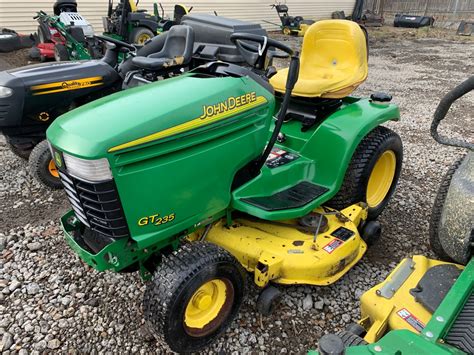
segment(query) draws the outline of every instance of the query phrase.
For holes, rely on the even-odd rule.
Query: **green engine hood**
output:
[[[185,75],[117,93],[92,102],[79,108],[69,112],[56,119],[47,131],[47,138],[55,147],[70,154],[87,159],[94,159],[102,157],[111,151],[119,149],[129,142],[135,142],[145,137],[181,126],[203,116],[203,111],[206,106],[219,104],[230,97],[236,97],[257,91],[261,94],[265,91],[266,100],[272,100],[271,95],[264,90],[250,78],[210,78],[194,77],[191,73]]]

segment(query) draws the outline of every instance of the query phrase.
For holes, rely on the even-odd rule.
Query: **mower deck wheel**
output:
[[[230,253],[218,246],[207,242],[194,242],[184,245],[168,257],[165,257],[154,273],[153,279],[148,283],[143,300],[144,316],[152,333],[158,339],[166,342],[172,350],[179,353],[184,352],[196,351],[208,345],[225,330],[237,314],[246,292],[246,273],[238,262]]]
[[[149,29],[144,27],[137,27],[132,30],[132,31],[130,35],[130,43],[141,45],[144,45],[146,41],[154,37],[154,36],[153,32]]]
[[[29,169],[31,174],[35,179],[51,189],[58,189],[62,188],[62,186],[56,166],[52,158],[47,141],[44,140],[38,144],[32,151],[29,158]]]
[[[403,156],[403,148],[401,140],[398,134],[387,128],[382,126],[378,126],[365,136],[359,144],[346,171],[343,183],[337,194],[329,201],[328,206],[339,210],[358,202],[364,202],[368,204],[368,215],[370,221],[376,219],[385,208],[395,190],[401,171]]]
[[[256,304],[258,312],[264,316],[270,316],[277,307],[281,299],[281,293],[276,287],[269,285],[261,292],[257,300],[257,304]]]
[[[346,348],[348,347],[362,345],[367,345],[368,343],[361,337],[351,332],[344,330],[339,332],[336,334],[340,337]]]
[[[373,221],[367,221],[364,225],[361,232],[361,236],[368,246],[371,246],[380,238],[381,234],[381,226],[380,222],[371,220]]]
[[[360,337],[363,337],[366,333],[366,329],[362,326],[359,324],[354,322],[354,323],[349,324],[346,328],[346,331],[356,335]]]
[[[54,49],[54,56],[55,60],[59,62],[62,61],[66,61],[70,60],[68,51],[65,45],[61,44],[55,44]]]
[[[444,176],[439,187],[432,210],[429,227],[429,241],[431,249],[444,261],[453,261],[449,256],[444,250],[441,243],[439,233],[439,228],[441,220],[443,210],[448,192],[453,176],[463,161],[466,156],[465,154],[455,162],[449,169]]]

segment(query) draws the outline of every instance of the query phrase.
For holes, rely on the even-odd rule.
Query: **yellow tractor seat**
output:
[[[366,34],[359,25],[354,22],[346,20],[322,20],[311,25],[304,36],[301,53],[299,77],[292,93],[294,96],[332,98],[336,99],[345,97],[358,87],[368,76],[368,54]],[[277,72],[269,81],[277,92],[284,93],[288,71],[287,67]]]

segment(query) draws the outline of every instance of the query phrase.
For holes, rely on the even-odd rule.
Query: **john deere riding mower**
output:
[[[474,167],[473,144],[440,136],[437,131],[439,123],[444,118],[453,102],[474,89],[474,75],[448,93],[441,101],[435,113],[431,131],[432,135],[439,143],[468,149],[468,153],[454,163],[443,179],[434,204],[430,224],[430,243],[433,250],[443,261],[432,260],[422,256],[415,256],[404,259],[385,281],[365,293],[361,298],[361,320],[338,335],[329,335],[322,338],[318,344],[321,354],[374,354],[378,353],[395,354],[474,354],[474,261],[473,257],[474,237]]]
[[[126,42],[135,44],[142,45],[147,41],[161,32],[169,30],[172,26],[180,23],[180,19],[189,11],[182,5],[175,5],[175,20],[167,20],[160,16],[158,12],[157,3],[154,4],[154,14],[149,14],[145,9],[137,9],[138,1],[130,0],[120,0],[114,9],[113,0],[109,0],[107,17],[103,17],[104,35],[113,37]]]
[[[114,94],[67,113],[50,126],[47,135],[59,174],[73,209],[61,218],[67,242],[83,261],[100,271],[109,270],[120,272],[138,270],[148,282],[143,302],[144,314],[152,332],[177,352],[194,351],[206,346],[222,333],[236,315],[246,293],[246,271],[253,274],[254,282],[263,289],[259,302],[266,310],[271,309],[274,291],[270,283],[329,285],[345,274],[365,253],[367,246],[380,232],[380,225],[375,219],[385,208],[396,186],[402,163],[402,145],[399,136],[380,124],[399,119],[399,111],[387,95],[375,94],[370,100],[348,96],[367,76],[367,49],[364,31],[355,23],[343,19],[316,22],[306,33],[301,55],[282,43],[257,34],[237,33],[230,36],[250,67],[218,61],[209,63],[177,77]],[[292,56],[289,68],[277,72],[267,64],[277,50]]]

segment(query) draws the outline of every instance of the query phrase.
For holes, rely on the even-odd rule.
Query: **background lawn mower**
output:
[[[34,18],[38,20],[38,45],[30,51],[30,56],[34,58],[39,57],[41,61],[54,58],[57,61],[80,60],[99,58],[103,56],[104,43],[95,37],[93,28],[83,16],[77,12],[77,5],[76,0],[57,0],[53,6],[54,16],[50,16],[41,10]]]
[[[474,89],[474,75],[449,92],[441,101],[435,113],[430,133],[439,143],[468,149],[468,153],[454,163],[442,180],[431,214],[429,241],[433,250],[443,261],[432,260],[422,256],[415,256],[403,260],[385,281],[363,294],[361,298],[361,320],[336,336],[331,334],[320,339],[319,349],[322,354],[362,354],[388,353],[393,354],[474,354],[474,261],[473,257],[474,237],[474,183],[473,144],[440,136],[437,130],[453,102]]]
[[[305,20],[300,16],[293,17],[288,14],[288,7],[286,4],[282,4],[273,4],[269,6],[275,9],[281,22],[281,29],[283,34],[288,35],[293,35],[304,36],[308,27],[314,23],[314,20]]]
[[[107,17],[103,17],[104,35],[113,37],[126,42],[142,45],[148,40],[160,33],[168,30],[174,25],[180,24],[184,15],[188,14],[188,9],[182,5],[175,5],[174,12],[174,19],[164,19],[164,9],[160,18],[156,2],[154,5],[154,14],[152,15],[143,9],[138,9],[137,4],[132,0],[120,0],[114,9],[113,0],[109,0],[108,12]]]
[[[148,282],[143,302],[145,318],[153,334],[178,352],[196,351],[206,346],[222,333],[236,315],[246,293],[246,271],[253,273],[255,283],[263,289],[258,301],[260,310],[267,314],[273,307],[278,294],[269,283],[327,285],[338,280],[362,257],[368,244],[380,235],[380,224],[375,220],[388,203],[397,183],[402,163],[402,146],[399,135],[379,124],[400,118],[398,107],[390,103],[387,95],[373,95],[371,100],[347,96],[367,77],[367,45],[364,31],[352,21],[330,20],[315,23],[306,33],[301,56],[285,45],[261,35],[236,33],[230,36],[249,66],[243,66],[221,61],[208,63],[178,77],[114,94],[67,113],[49,127],[47,135],[59,174],[73,209],[60,219],[67,242],[83,261],[99,271],[139,271]],[[292,55],[290,67],[277,72],[269,66],[272,53],[271,47]],[[325,64],[329,62],[337,80],[325,79]],[[335,42],[322,53],[319,49],[319,42]]]
[[[51,188],[58,188],[62,187],[45,138],[46,129],[58,116],[72,109],[125,88],[148,83],[181,74],[182,70],[195,67],[203,63],[215,60],[224,60],[242,64],[244,60],[235,46],[229,40],[230,33],[238,31],[247,31],[258,34],[267,34],[259,25],[210,15],[188,15],[183,22],[186,25],[178,26],[163,34],[155,37],[148,43],[137,51],[135,58],[127,53],[136,51],[134,46],[109,37],[96,36],[98,39],[115,44],[116,48],[109,48],[102,60],[41,64],[0,72],[0,129],[5,136],[9,146],[16,155],[29,160],[30,171],[37,180]],[[118,65],[118,55],[129,57]]]

